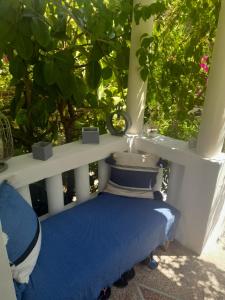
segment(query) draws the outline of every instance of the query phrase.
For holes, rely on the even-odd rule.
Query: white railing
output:
[[[75,184],[76,196],[79,203],[87,200],[94,196],[90,194],[89,175],[89,164],[93,162],[98,162],[99,191],[103,190],[108,178],[109,170],[104,160],[111,152],[137,149],[149,153],[154,153],[170,162],[170,173],[168,191],[168,202],[179,209],[181,213],[181,218],[177,232],[177,238],[182,244],[187,246],[196,252],[200,254],[210,237],[216,237],[222,224],[225,211],[224,201],[225,197],[225,190],[224,186],[225,178],[225,153],[213,159],[206,159],[201,157],[193,150],[189,149],[187,143],[159,135],[153,138],[135,137],[137,138],[117,137],[109,135],[104,135],[100,137],[100,143],[91,145],[87,144],[82,144],[78,141],[53,148],[53,156],[46,161],[36,160],[32,158],[32,154],[28,154],[11,158],[8,162],[9,168],[0,175],[0,182],[6,179],[22,194],[27,201],[31,204],[31,198],[29,188],[29,184],[33,183],[42,179],[46,179],[46,185],[49,213],[46,217],[68,208],[75,204],[64,205],[63,194],[62,173],[69,170],[74,170],[75,174]],[[13,295],[13,289],[12,283],[8,281],[10,274],[10,270],[8,265],[5,261],[6,253],[0,233],[0,295]],[[8,296],[3,298],[6,300],[15,298]]]
[[[29,188],[29,184],[36,182],[42,179],[46,179],[46,187],[48,202],[49,214],[54,214],[64,209],[63,185],[62,180],[62,173],[69,170],[74,170],[75,174],[75,189],[78,202],[87,201],[92,195],[90,194],[89,175],[89,164],[93,162],[98,162],[99,184],[99,189],[103,190],[108,178],[108,169],[107,164],[104,163],[104,159],[111,153],[115,151],[122,151],[127,149],[126,137],[117,137],[109,135],[104,135],[100,137],[100,144],[83,144],[79,141],[66,144],[61,146],[57,146],[53,148],[53,155],[50,159],[43,161],[33,159],[31,153],[11,158],[8,162],[8,169],[4,172],[0,174],[0,181],[7,180],[20,192],[27,201],[27,202],[31,204],[31,198]]]
[[[218,206],[221,211],[224,203],[218,199],[223,187],[225,168],[225,153],[213,159],[206,159],[197,154],[193,149],[189,149],[187,142],[174,139],[159,135],[153,138],[137,137],[117,137],[109,135],[104,135],[100,137],[100,144],[83,144],[79,141],[59,146],[53,148],[53,156],[46,161],[32,159],[32,153],[12,158],[8,161],[9,168],[4,172],[0,174],[0,181],[7,179],[24,197],[31,204],[31,198],[29,188],[29,184],[45,178],[49,210],[49,214],[54,214],[64,209],[62,177],[63,172],[74,169],[75,175],[75,185],[76,195],[78,202],[86,201],[93,196],[90,194],[89,177],[89,164],[93,162],[98,162],[99,191],[103,190],[108,178],[108,168],[104,160],[109,154],[115,151],[119,151],[137,149],[145,152],[154,153],[170,162],[170,173],[168,191],[168,202],[178,208],[182,214],[177,236],[182,243],[199,253],[201,252],[206,242],[207,231],[207,227],[213,228],[219,215]],[[218,209],[212,214],[211,207]],[[215,205],[214,201],[219,201],[220,205]],[[208,219],[212,215],[215,219]]]

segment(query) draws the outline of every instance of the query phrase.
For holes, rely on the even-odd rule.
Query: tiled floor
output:
[[[115,300],[169,300],[173,299],[180,300],[225,300],[225,235],[210,252],[201,257],[197,256],[189,250],[181,246],[179,243],[175,242],[171,244],[168,252],[158,251],[155,257],[159,262],[159,267],[153,271],[146,266],[142,265],[138,265],[135,267],[136,275],[134,279],[128,283],[128,287],[121,289],[113,287],[110,299]]]

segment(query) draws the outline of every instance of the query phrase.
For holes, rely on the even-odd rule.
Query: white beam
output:
[[[220,153],[222,149],[224,140],[225,132],[225,50],[225,38],[224,40],[225,32],[225,0],[222,0],[220,13],[217,30],[215,43],[213,51],[212,62],[209,75],[205,101],[202,119],[198,138],[197,147],[197,152],[204,157],[210,158]]]
[[[127,105],[127,111],[130,116],[132,121],[132,125],[128,132],[131,134],[141,134],[143,125],[144,113],[145,104],[147,89],[147,81],[144,82],[141,78],[140,73],[140,68],[137,56],[136,55],[137,50],[139,49],[141,45],[140,38],[142,34],[146,33],[151,34],[152,30],[153,22],[152,18],[146,21],[140,20],[139,25],[136,25],[133,15],[132,25],[131,40],[130,56],[129,63],[128,88]],[[149,5],[155,1],[149,0],[133,0],[133,6],[139,3],[141,5]]]

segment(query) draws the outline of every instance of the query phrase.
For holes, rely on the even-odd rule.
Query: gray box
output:
[[[82,143],[85,144],[99,144],[99,128],[95,127],[84,127],[86,128],[82,128]]]
[[[33,157],[35,159],[43,160],[46,160],[50,158],[53,154],[52,145],[50,142],[45,142],[41,141],[37,143],[35,143],[32,145],[32,149]]]

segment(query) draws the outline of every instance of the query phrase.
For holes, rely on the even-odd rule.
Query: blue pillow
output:
[[[105,160],[110,166],[110,178],[105,190],[107,192],[115,194],[120,195],[131,197],[146,198],[154,198],[154,187],[157,181],[158,172],[159,168],[158,164],[159,160],[158,156],[151,154],[142,153],[122,152],[114,152],[110,157]]]
[[[7,235],[8,239],[6,247],[12,271],[13,277],[15,280],[21,283],[27,283],[30,275],[36,263],[39,254],[41,241],[41,234],[39,221],[33,209],[13,187],[4,181],[0,186],[0,218],[2,226],[2,231]]]
[[[158,172],[158,170],[152,169],[134,168],[126,166],[127,167],[115,166],[111,166],[111,168],[110,183],[119,186],[121,188],[139,190],[143,190],[147,191],[152,190],[156,183],[156,179]]]

